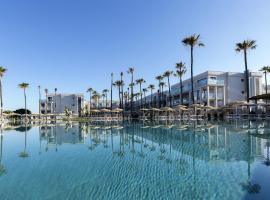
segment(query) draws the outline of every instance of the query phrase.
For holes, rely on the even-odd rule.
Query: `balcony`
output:
[[[219,85],[223,86],[224,84],[224,80],[218,80],[208,79],[208,85]]]

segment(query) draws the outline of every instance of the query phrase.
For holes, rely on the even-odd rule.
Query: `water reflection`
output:
[[[7,173],[5,166],[2,164],[3,148],[3,133],[1,128],[0,132],[1,130],[1,136],[0,134],[1,140],[0,146],[1,144],[0,151],[0,176],[1,176]]]
[[[265,186],[261,184],[259,180],[253,176],[256,169],[256,160],[259,160],[265,167],[269,167],[269,147],[270,123],[266,121],[229,121],[221,123],[217,122],[194,121],[187,123],[176,123],[172,124],[168,122],[158,123],[146,122],[109,124],[95,123],[97,124],[86,123],[48,124],[41,125],[37,127],[33,127],[33,132],[38,129],[38,146],[36,149],[31,147],[33,143],[27,143],[27,133],[31,127],[25,126],[17,127],[16,131],[24,131],[24,146],[23,151],[18,155],[26,159],[31,153],[31,158],[38,154],[40,158],[45,155],[59,155],[63,156],[62,152],[69,154],[80,149],[75,156],[80,156],[80,159],[89,155],[99,155],[101,158],[93,161],[98,163],[104,159],[100,167],[107,170],[106,172],[102,171],[100,176],[112,170],[105,167],[107,162],[110,165],[114,173],[107,176],[116,175],[120,177],[133,178],[135,182],[140,180],[131,172],[137,167],[141,167],[149,174],[143,174],[156,178],[151,181],[161,183],[158,177],[170,177],[167,179],[174,182],[167,182],[165,187],[169,190],[173,190],[170,195],[176,194],[181,195],[190,199],[199,199],[203,197],[207,199],[222,197],[231,197],[233,192],[231,184],[235,190],[239,189],[235,195],[249,194],[256,195],[265,190]],[[1,134],[0,175],[4,175],[7,171],[2,162],[3,142],[3,134]],[[226,193],[227,188],[230,188],[231,193]],[[115,168],[120,168],[119,172]],[[166,172],[161,170],[166,168]],[[31,134],[29,138],[34,137]]]
[[[24,150],[21,152],[20,151],[19,157],[24,158],[25,158],[29,157],[29,153],[26,151],[27,145],[27,131],[31,129],[31,127],[28,127],[26,123],[24,126]],[[23,129],[22,127],[17,128],[16,130],[21,132]]]

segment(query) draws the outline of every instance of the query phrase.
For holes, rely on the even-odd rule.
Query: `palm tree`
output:
[[[122,81],[121,88],[121,103],[123,109],[123,89],[124,85],[123,76],[124,75],[122,71],[120,74],[121,83]]]
[[[133,106],[133,99],[134,95],[133,94],[134,90],[133,92],[134,82],[134,67],[130,67],[128,70],[128,73],[131,74],[131,82],[129,86],[130,86],[131,90],[131,98],[130,109],[130,113],[132,116]]]
[[[163,79],[163,76],[161,75],[159,75],[155,77],[156,79],[157,81],[158,79],[159,84],[158,82],[159,90],[158,98],[159,100],[159,108],[161,105],[161,103],[160,103],[162,99],[161,99],[160,95],[161,97],[160,93],[161,95],[161,85],[160,84]]]
[[[173,73],[173,71],[167,71],[165,72],[164,72],[163,76],[166,77],[167,77],[168,86],[169,92],[169,98],[170,108],[172,105],[171,90],[170,85],[170,77]]]
[[[39,121],[41,118],[41,87],[39,84],[38,88],[39,96]]]
[[[145,80],[142,78],[139,79],[138,80],[137,78],[136,83],[139,84],[140,89],[141,101],[140,108],[142,108],[142,84],[145,83]]]
[[[0,107],[1,111],[1,120],[3,116],[3,104],[2,89],[2,79],[7,70],[7,69],[2,66],[0,66],[0,103],[1,109]]]
[[[244,55],[245,71],[246,90],[247,94],[246,99],[248,103],[249,101],[249,76],[247,60],[247,51],[250,50],[255,49],[257,47],[256,42],[255,40],[245,40],[241,43],[236,43],[236,47],[235,51],[238,52],[239,52],[243,51]]]
[[[166,83],[165,82],[161,82],[160,81],[159,86],[161,89],[162,105],[162,107],[164,103],[163,100],[163,90],[166,85]]]
[[[121,93],[122,81],[120,80],[118,80],[114,82],[114,86],[118,88],[119,94],[119,99],[120,109],[121,107]]]
[[[96,108],[99,108],[99,101],[101,96],[98,92],[94,91],[93,92],[92,99],[93,99],[96,105]]]
[[[264,71],[263,72],[265,76],[265,93],[267,94],[268,93],[267,88],[267,73],[270,73],[270,66],[265,66],[261,68],[260,71]]]
[[[181,62],[180,63],[176,63],[176,70],[175,77],[176,75],[179,79],[179,83],[180,95],[180,100],[182,106],[183,104],[183,88],[182,79],[183,75],[187,72],[186,71],[185,63]]]
[[[109,91],[108,89],[104,89],[103,92],[104,95],[105,93],[106,103],[106,109],[107,107],[107,101],[108,103],[107,99],[107,95]]]
[[[146,92],[148,91],[147,88],[143,88],[142,90],[144,95],[144,107],[146,104]]]
[[[89,92],[89,114],[91,111],[91,101],[92,97],[90,96],[92,96],[93,88],[89,87],[86,92]]]
[[[101,94],[102,99],[102,103],[105,108],[104,104],[105,106],[105,100],[106,94],[104,93]]]
[[[150,89],[151,95],[151,108],[153,105],[153,97],[152,99],[153,93],[154,88],[155,90],[155,85],[153,84],[151,84],[147,87]]]
[[[193,34],[195,35],[192,35],[183,39],[182,42],[185,46],[190,46],[191,63],[190,68],[191,66],[191,92],[192,92],[191,96],[192,100],[192,104],[194,104],[194,90],[193,73],[193,53],[194,47],[199,46],[199,47],[203,47],[205,45],[198,39],[200,39],[200,35]]]
[[[27,107],[26,94],[26,90],[29,86],[29,84],[28,83],[24,83],[24,82],[18,85],[21,89],[23,89],[24,94],[25,108],[25,121],[27,118]]]
[[[113,84],[114,86],[113,81],[113,73],[111,73],[111,91],[110,95],[111,97],[110,101],[111,103],[110,108],[111,106],[111,111],[112,111],[112,100],[113,96],[112,98],[113,94]],[[112,112],[111,112],[111,116],[112,116]]]

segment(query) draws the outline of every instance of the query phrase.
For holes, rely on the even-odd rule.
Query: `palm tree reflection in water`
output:
[[[19,157],[24,158],[30,157],[29,156],[29,155],[27,151],[26,152],[27,142],[27,124],[25,124],[25,128],[24,135],[25,133],[24,142],[24,149],[19,155]]]
[[[7,171],[3,164],[2,163],[2,157],[3,153],[2,155],[3,151],[3,137],[2,128],[1,130],[1,136],[0,134],[1,139],[1,143],[0,146],[1,144],[0,153],[0,176],[1,176],[7,173]]]

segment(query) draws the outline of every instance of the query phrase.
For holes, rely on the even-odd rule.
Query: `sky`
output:
[[[195,33],[200,35],[206,47],[194,49],[194,73],[197,74],[209,70],[238,72],[244,70],[243,55],[235,52],[235,43],[248,39],[253,39],[257,41],[258,48],[249,52],[248,57],[248,64],[251,71],[256,71],[265,65],[270,65],[270,24],[270,0],[264,0],[146,0],[48,0],[44,1],[28,0],[0,0],[0,64],[9,70],[3,78],[3,95],[4,109],[14,110],[24,106],[23,91],[17,87],[20,82],[26,82],[31,85],[27,91],[28,108],[35,112],[38,112],[38,91],[37,86],[41,85],[43,98],[45,87],[52,93],[55,87],[62,93],[83,93],[88,96],[86,92],[87,88],[91,87],[98,91],[110,87],[110,75],[112,71],[115,75],[115,79],[119,79],[119,75],[121,71],[125,72],[125,80],[130,83],[130,77],[126,72],[129,66],[135,66],[135,79],[142,78],[146,80],[146,86],[152,83],[157,84],[155,77],[167,70],[174,70],[176,62],[182,61],[186,63],[188,71],[190,62],[189,49],[181,44],[181,40],[185,37]],[[117,99],[117,89],[114,89],[114,98]],[[177,79],[172,77],[172,83],[176,83]],[[189,70],[184,78],[189,78]]]

